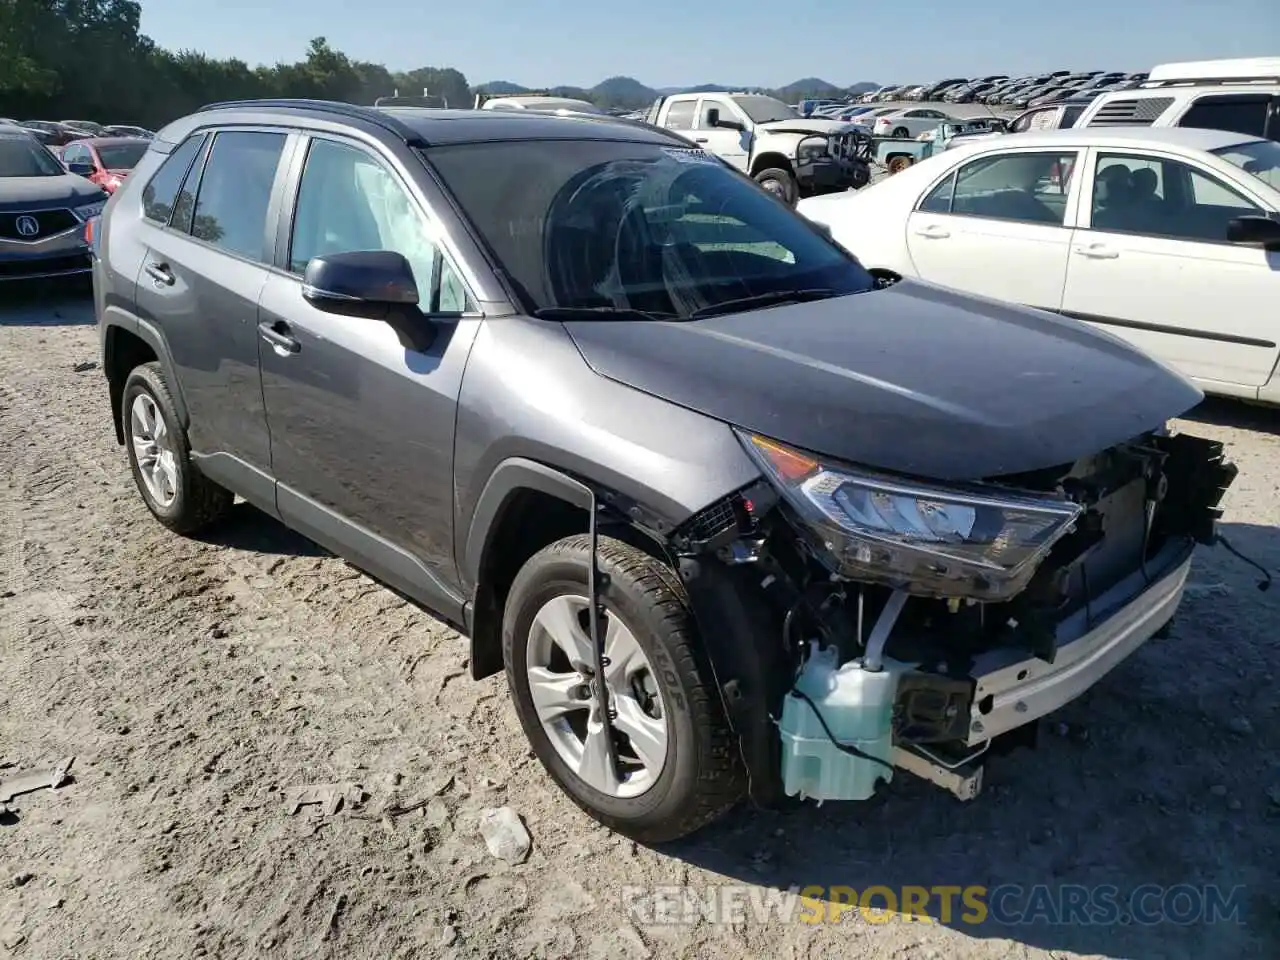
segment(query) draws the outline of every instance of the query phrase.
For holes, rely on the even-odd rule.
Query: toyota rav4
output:
[[[1214,541],[1219,499],[1235,474],[1218,445],[1165,427],[1202,398],[1186,379],[1121,341],[1077,322],[908,280],[882,288],[849,253],[748,178],[666,130],[601,117],[348,106],[303,100],[215,104],[165,127],[112,199],[93,234],[96,307],[112,415],[143,501],[160,522],[185,535],[224,518],[237,496],[352,562],[469,636],[474,679],[505,671],[514,708],[547,774],[595,819],[644,842],[684,836],[747,797],[760,804],[866,798],[901,769],[973,798],[987,757],[1027,738],[1037,719],[1080,695],[1174,617],[1196,544]]]

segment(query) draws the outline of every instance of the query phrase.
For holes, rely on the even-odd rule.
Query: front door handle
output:
[[[264,322],[258,323],[258,331],[261,339],[270,344],[277,354],[284,356],[299,353],[302,344],[291,334],[288,324],[282,320],[278,320],[273,323]]]
[[[1093,259],[1115,259],[1119,257],[1119,252],[1101,245],[1092,245],[1085,247],[1076,247],[1074,252],[1080,256]]]
[[[708,143],[708,138],[695,138],[694,142],[696,143],[703,144]]]
[[[149,261],[145,264],[144,269],[147,274],[156,284],[166,286],[172,286],[175,282],[176,278],[167,264]]]
[[[919,236],[932,239],[941,239],[950,237],[950,232],[942,226],[934,225],[930,225],[921,228],[917,228],[914,232]]]

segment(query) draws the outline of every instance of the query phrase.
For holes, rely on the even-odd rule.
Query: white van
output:
[[[1280,56],[1169,63],[1153,68],[1145,82],[1133,89],[1107,92],[1097,97],[1075,121],[1073,127],[1124,126],[1189,127],[1223,130],[1280,141]]]

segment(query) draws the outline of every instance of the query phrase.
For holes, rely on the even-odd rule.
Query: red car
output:
[[[151,140],[129,137],[104,137],[77,140],[62,148],[61,155],[63,163],[70,169],[74,164],[92,168],[92,172],[85,174],[88,179],[102,187],[107,193],[113,193],[141,159],[151,144]]]

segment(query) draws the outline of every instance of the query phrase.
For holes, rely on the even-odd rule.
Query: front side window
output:
[[[693,128],[696,105],[696,101],[692,100],[675,101],[669,105],[665,125],[666,129],[679,130],[688,130]]]
[[[190,137],[172,151],[159,167],[144,188],[142,196],[144,217],[161,224],[168,224],[179,189],[205,139],[205,135],[201,133]]]
[[[58,176],[65,175],[67,171],[46,148],[26,135],[0,137],[0,178],[8,177],[19,178]]]
[[[398,178],[376,159],[359,148],[324,139],[312,140],[299,186],[289,258],[291,272],[302,274],[311,258],[337,253],[380,250],[400,252],[411,265],[423,307],[433,311],[460,312],[468,308],[467,293],[456,275],[439,256],[431,225]],[[432,303],[432,291],[438,262],[447,268],[440,278],[440,301]]]
[[[928,193],[918,207],[921,212],[952,214],[1057,226],[1064,225],[1067,199],[1077,159],[1077,152],[1043,151],[982,157],[967,163]]]
[[[1101,154],[1095,171],[1091,224],[1095,229],[1195,241],[1225,242],[1228,222],[1236,217],[1263,214],[1260,209],[1219,178],[1182,162],[1150,156],[1117,154]]]
[[[277,168],[286,140],[285,133],[226,131],[215,136],[199,183],[191,231],[192,236],[232,253],[260,262],[267,261],[265,238],[267,212]]]
[[[858,263],[793,212],[717,159],[698,151],[656,143],[593,141],[523,141],[432,147],[427,157],[532,311],[567,309],[607,315],[628,310],[638,318],[687,319],[708,312],[725,312],[750,299],[742,309],[788,299],[817,299],[873,290],[874,282]]]

